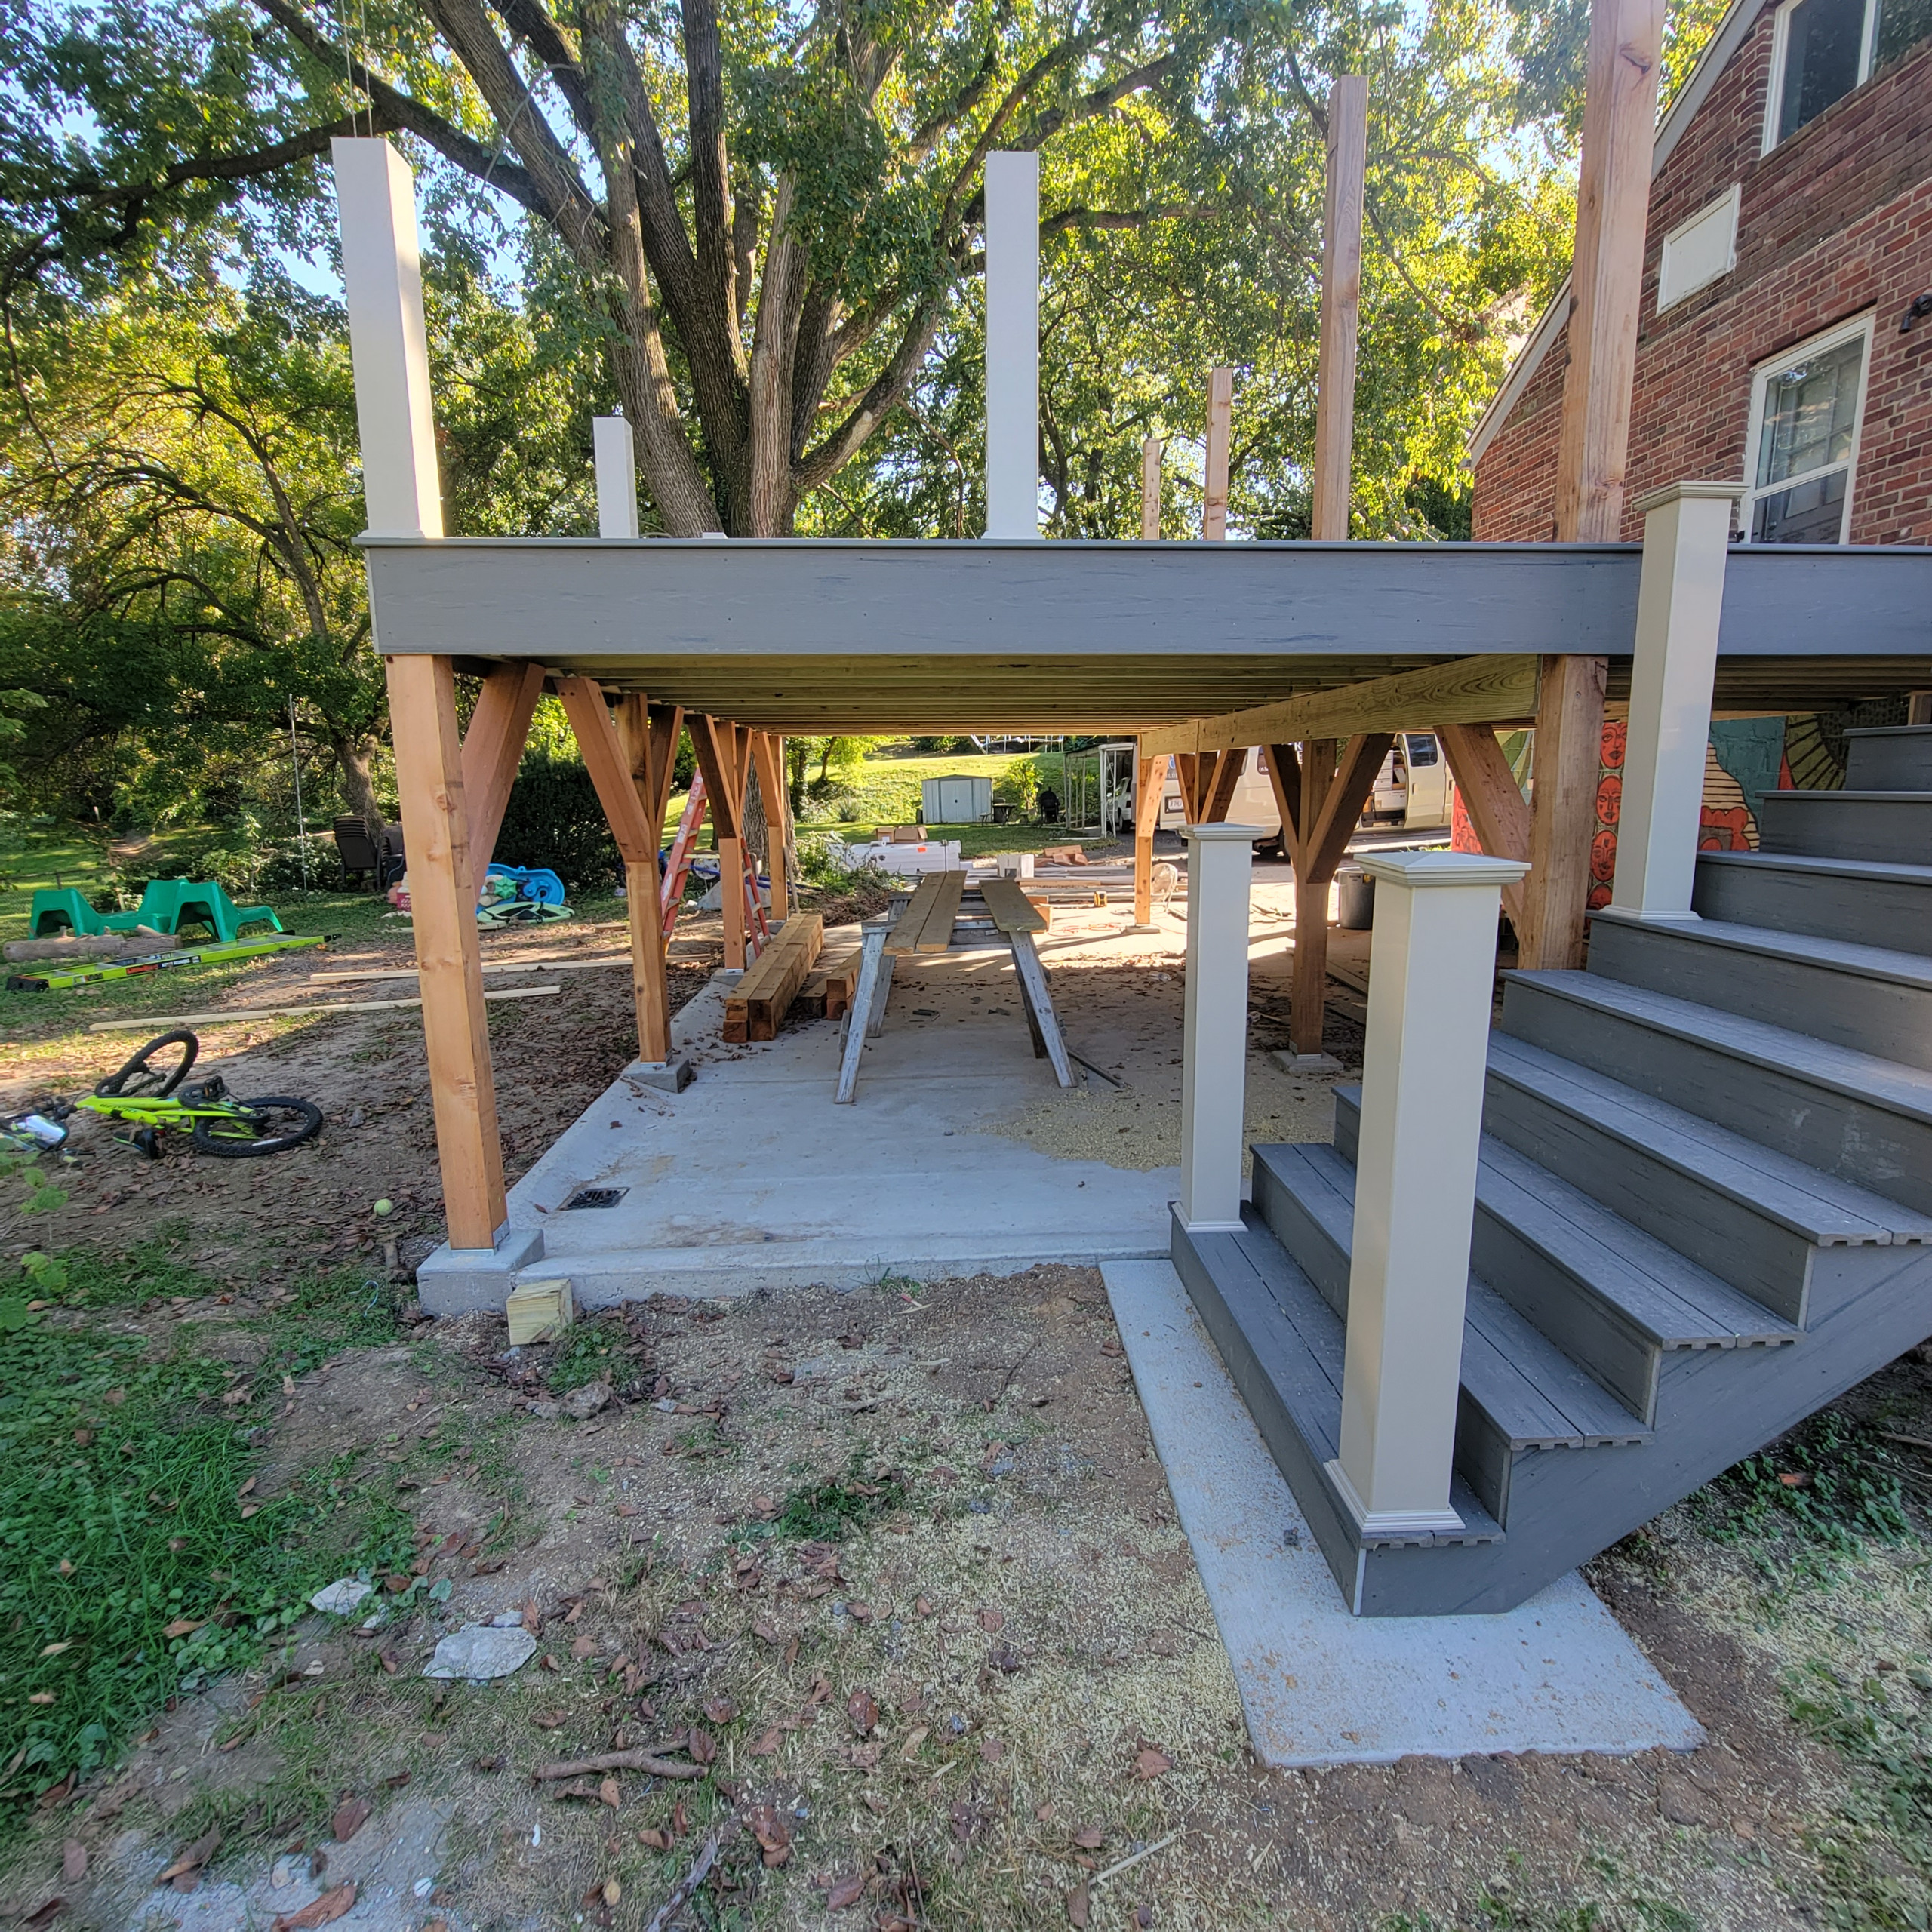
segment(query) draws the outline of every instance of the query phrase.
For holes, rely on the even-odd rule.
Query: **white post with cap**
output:
[[[1240,1229],[1248,986],[1250,894],[1254,841],[1266,835],[1261,827],[1211,823],[1186,826],[1183,835],[1188,847],[1187,931],[1184,997],[1180,1221],[1192,1233]]]
[[[633,430],[627,420],[620,414],[592,418],[594,461],[600,537],[606,539],[636,539],[640,533]]]
[[[1376,882],[1339,1454],[1326,1467],[1364,1535],[1401,1541],[1461,1531],[1450,1489],[1500,892],[1528,869],[1522,862],[1437,851],[1362,856],[1361,863]]]
[[[1035,538],[1038,535],[1039,357],[1039,171],[1036,152],[995,152],[986,155],[984,177],[986,257],[986,535],[990,538]]]
[[[412,171],[386,139],[337,137],[331,143],[363,469],[368,535],[441,538],[444,527],[435,438]]]
[[[1682,481],[1650,494],[1636,506],[1644,515],[1644,551],[1634,641],[1631,694],[1611,911],[1613,915],[1649,921],[1693,920],[1691,901],[1733,504],[1744,486],[1730,482]]]

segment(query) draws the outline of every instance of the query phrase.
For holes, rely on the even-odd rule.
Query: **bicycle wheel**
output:
[[[263,1097],[235,1103],[235,1112],[197,1118],[193,1124],[191,1137],[198,1151],[223,1158],[250,1158],[272,1155],[300,1146],[320,1132],[325,1121],[320,1109],[306,1100],[285,1097]]]
[[[163,1034],[146,1042],[119,1070],[100,1081],[94,1091],[96,1097],[158,1098],[172,1094],[193,1066],[198,1054],[198,1038],[191,1030],[182,1029]],[[175,1046],[181,1049],[178,1064],[170,1064],[163,1050]],[[161,1065],[153,1063],[156,1055],[162,1055]]]

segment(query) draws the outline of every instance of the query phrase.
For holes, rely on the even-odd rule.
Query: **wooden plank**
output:
[[[1161,534],[1161,493],[1164,445],[1159,438],[1144,438],[1142,446],[1141,496],[1141,537],[1143,540],[1158,540]]]
[[[907,905],[891,929],[885,949],[890,955],[900,956],[918,951],[938,949],[925,943],[929,931],[937,928],[937,909],[940,905],[943,881],[950,877],[963,881],[963,875],[937,872],[921,875]],[[949,939],[952,913],[956,910],[958,893],[956,888],[949,902],[945,925],[945,937]]]
[[[1439,724],[1435,731],[1484,853],[1494,857],[1528,860],[1531,854],[1531,814],[1493,730],[1487,725]],[[1503,889],[1503,905],[1520,938],[1525,913],[1526,888],[1521,880]]]
[[[469,848],[476,892],[479,898],[545,674],[543,665],[532,660],[506,661],[492,666],[485,678],[462,743],[462,764],[464,791],[469,822]]]
[[[1226,531],[1233,370],[1229,367],[1217,365],[1208,371],[1201,535],[1206,541],[1224,541]]]
[[[1518,929],[1519,963],[1526,970],[1560,970],[1582,964],[1603,724],[1604,662],[1601,658],[1554,655],[1543,660],[1540,700],[1537,709],[1529,875],[1525,878],[1522,922]]]
[[[1001,877],[980,880],[978,888],[995,926],[1003,933],[1047,930],[1048,919],[1035,908],[1017,881]]]
[[[1211,786],[1208,789],[1201,823],[1224,823],[1246,763],[1247,749],[1238,748],[1221,752]]]
[[[1166,758],[1141,755],[1137,756],[1134,862],[1134,900],[1135,924],[1143,928],[1152,925],[1153,838],[1157,826],[1166,773]]]
[[[789,915],[789,801],[784,780],[782,738],[763,732],[755,734],[751,743],[768,823],[768,867],[771,881],[770,917],[782,921]]]
[[[1375,779],[1394,741],[1392,734],[1368,732],[1351,737],[1343,749],[1314,824],[1303,844],[1311,879],[1324,884],[1332,880],[1372,792]]]
[[[1060,1034],[1046,977],[1030,932],[1017,930],[1008,934],[1023,1001],[1034,1029],[1035,1038],[1042,1046],[1062,1088],[1070,1088],[1076,1084],[1070,1060]]]
[[[1291,995],[1291,1044],[1295,1052],[1309,1054],[1321,1053],[1325,1023],[1330,884],[1333,874],[1320,877],[1313,868],[1314,836],[1336,774],[1336,743],[1333,738],[1317,738],[1303,743],[1300,764],[1298,855],[1294,863],[1296,921]]]
[[[501,1149],[482,985],[475,888],[455,708],[453,664],[447,656],[389,656],[385,660],[398,785],[410,869],[412,922],[422,994],[427,1062],[449,1241],[454,1249],[491,1249],[507,1218]]]
[[[862,949],[854,947],[821,956],[817,976],[824,982],[825,1017],[829,1020],[840,1019],[851,1008],[860,968]]]
[[[1537,709],[1537,660],[1527,654],[1508,654],[1466,657],[1214,717],[1144,731],[1140,735],[1143,756],[1164,751],[1190,755],[1208,749],[1353,735],[1365,731],[1434,728],[1444,722],[1495,723],[1527,717]]]
[[[728,1041],[763,1041],[775,1038],[789,1008],[823,949],[823,916],[816,912],[798,914],[789,920],[726,998],[724,1037]]]
[[[966,879],[964,872],[947,872],[939,875],[937,894],[916,946],[921,954],[944,952],[951,943],[953,927],[957,917]]]
[[[1368,84],[1365,75],[1347,74],[1335,76],[1328,94],[1326,119],[1327,167],[1318,361],[1318,379],[1311,534],[1315,541],[1345,541],[1349,537],[1353,414],[1356,371],[1366,152]]]
[[[528,971],[564,973],[625,967],[631,964],[628,953],[586,960],[547,956],[525,961],[484,961],[480,968],[484,975]],[[379,967],[315,972],[307,977],[310,984],[340,984],[365,981],[419,977],[417,968],[414,966]]]
[[[325,1001],[308,1004],[248,1008],[177,1015],[144,1015],[136,1018],[97,1022],[88,1026],[88,1032],[163,1029],[180,1026],[202,1027],[245,1022],[266,1017],[305,1017],[317,1014],[390,1011],[423,1007],[423,997],[355,1001]],[[499,989],[479,995],[485,1002],[525,999],[558,995],[563,990],[558,986]]]
[[[1294,743],[1275,742],[1264,747],[1264,756],[1281,825],[1284,848],[1298,876],[1303,864],[1300,837],[1301,798],[1301,761]]]

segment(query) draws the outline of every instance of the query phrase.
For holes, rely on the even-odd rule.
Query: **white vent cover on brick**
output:
[[[1659,314],[1727,272],[1734,266],[1740,187],[1735,183],[1725,194],[1666,235],[1663,243],[1659,273],[1657,308]]]

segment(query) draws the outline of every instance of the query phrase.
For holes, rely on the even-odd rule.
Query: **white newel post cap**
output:
[[[1265,828],[1255,826],[1218,823],[1183,826],[1181,835],[1188,841],[1204,844],[1246,842],[1251,847],[1254,843],[1269,835]]]
[[[1638,498],[1633,508],[1644,515],[1681,500],[1724,500],[1734,502],[1744,494],[1746,485],[1742,481],[1726,481],[1684,480],[1664,485]]]
[[[1359,854],[1356,860],[1368,875],[1393,885],[1408,888],[1493,886],[1499,890],[1522,878],[1531,868],[1527,861],[1445,851]]]

